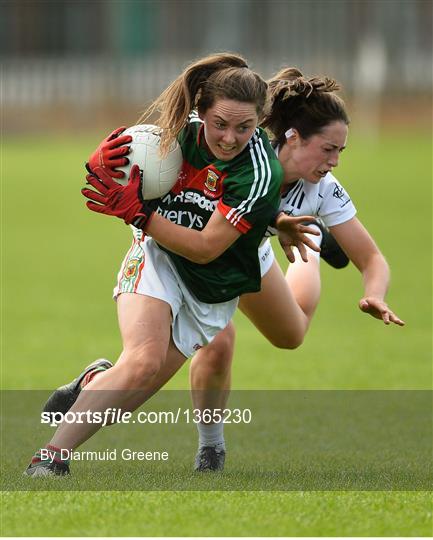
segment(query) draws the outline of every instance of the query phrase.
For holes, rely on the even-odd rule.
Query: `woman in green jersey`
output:
[[[127,186],[116,184],[101,163],[102,144],[90,159],[87,181],[95,190],[84,188],[82,193],[89,199],[87,206],[93,211],[116,216],[135,227],[134,240],[122,266],[115,291],[123,349],[118,361],[112,368],[108,361],[97,361],[71,383],[53,394],[46,406],[46,410],[67,410],[76,399],[70,413],[99,413],[110,408],[134,410],[171,377],[190,355],[211,341],[229,322],[237,306],[239,295],[260,290],[261,279],[257,251],[269,223],[275,214],[279,204],[282,170],[265,133],[257,126],[266,102],[267,84],[249,69],[244,59],[231,53],[209,56],[189,66],[156,100],[149,112],[160,111],[157,123],[163,130],[161,145],[163,153],[177,137],[181,146],[184,159],[178,182],[172,191],[173,196],[158,200],[158,208],[141,200],[139,170],[133,166]],[[47,447],[36,454],[27,470],[28,475],[61,475],[69,473],[68,461],[62,458],[62,449],[73,450],[100,429],[100,424],[87,422],[61,424]],[[302,224],[303,219],[278,216],[278,226],[287,226],[295,244],[311,243],[304,235],[309,229]],[[181,212],[196,216],[190,223],[175,224],[161,214],[179,217]],[[216,179],[217,192],[205,189],[209,170]],[[198,116],[191,114],[197,108]],[[46,459],[48,450],[52,459]]]

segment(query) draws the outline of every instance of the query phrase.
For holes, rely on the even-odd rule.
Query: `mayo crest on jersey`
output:
[[[356,215],[356,209],[346,191],[331,173],[327,173],[318,183],[313,183],[300,179],[290,186],[289,190],[282,193],[279,209],[293,216],[312,215],[321,218],[326,227],[331,227],[345,222],[352,218]],[[268,226],[266,236],[272,236],[277,234],[276,228]]]
[[[235,227],[242,233],[239,239],[215,260],[203,265],[192,262],[159,246],[168,253],[184,283],[200,301],[208,303],[226,302],[244,293],[260,291],[260,268],[257,251],[267,227],[278,207],[283,174],[281,166],[263,129],[257,128],[245,149],[233,159],[226,162],[209,155],[203,140],[203,124],[196,114],[191,114],[188,124],[177,137],[183,153],[183,164],[177,182],[170,192],[156,201],[156,212],[176,224],[202,231],[216,208]]]

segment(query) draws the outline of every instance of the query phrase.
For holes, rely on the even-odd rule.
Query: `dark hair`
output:
[[[259,117],[261,116],[266,103],[267,93],[267,84],[260,76],[248,68],[246,61],[241,56],[231,53],[221,53],[206,57],[188,66],[150,106],[139,119],[138,123],[142,123],[157,111],[158,116],[155,122],[162,130],[160,149],[162,156],[166,153],[170,146],[187,122],[188,116],[195,107],[202,113],[212,106],[217,98],[231,99],[243,102],[254,103]]]
[[[305,78],[297,68],[284,68],[268,81],[268,92],[270,99],[269,111],[264,118],[261,125],[269,130],[278,145],[285,143],[285,133],[288,128],[295,128],[304,140],[315,134],[320,133],[323,128],[334,121],[342,121],[348,126],[350,122],[343,100],[335,92],[341,88],[335,80],[327,77],[321,77]]]

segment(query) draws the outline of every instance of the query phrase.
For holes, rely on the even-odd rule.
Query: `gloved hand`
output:
[[[90,172],[86,177],[87,181],[97,191],[87,188],[83,188],[81,192],[86,198],[90,199],[86,204],[89,209],[95,212],[115,216],[123,219],[127,226],[131,224],[140,229],[144,230],[148,221],[153,213],[153,210],[149,201],[144,201],[142,197],[142,182],[140,176],[140,168],[135,164],[131,169],[127,185],[123,186],[115,182],[107,172],[101,166],[91,170],[87,164],[87,167]]]
[[[132,137],[128,135],[119,136],[127,128],[123,126],[116,129],[106,138],[101,142],[97,148],[91,155],[89,159],[89,165],[91,170],[94,170],[97,166],[101,168],[113,178],[121,179],[125,176],[125,172],[116,170],[117,167],[126,166],[129,162],[128,158],[124,157],[130,152],[130,146],[121,146],[132,142]]]

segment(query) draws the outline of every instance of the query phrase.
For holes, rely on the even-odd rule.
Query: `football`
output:
[[[182,165],[182,154],[181,149],[177,141],[171,146],[166,157],[160,158],[159,149],[161,129],[157,126],[149,124],[137,125],[127,128],[121,135],[131,135],[133,140],[130,144],[130,152],[127,156],[129,160],[129,164],[124,167],[119,167],[125,174],[125,178],[117,181],[123,185],[127,183],[131,167],[135,164],[139,166],[142,180],[142,194],[144,200],[149,200],[161,197],[169,192],[176,182]]]

